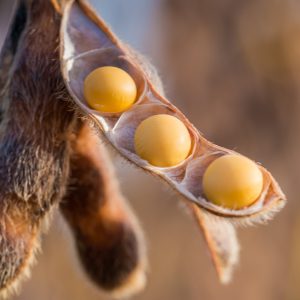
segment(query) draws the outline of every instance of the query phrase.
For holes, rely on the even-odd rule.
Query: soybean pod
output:
[[[152,80],[153,68],[119,39],[84,0],[69,0],[63,9],[63,19],[61,33],[61,67],[65,83],[77,109],[92,122],[99,133],[115,151],[131,163],[169,185],[192,211],[208,243],[221,282],[229,282],[232,270],[238,259],[238,245],[234,226],[238,224],[250,224],[263,222],[269,219],[285,205],[286,198],[275,179],[264,167],[249,159],[245,162],[240,154],[216,145],[206,139],[191,123],[185,115],[166,98],[158,81]],[[85,90],[87,84],[86,79],[97,70],[108,67],[121,69],[132,78],[136,87],[135,97],[130,97],[129,105],[119,110],[105,110],[96,108]],[[178,121],[178,132],[174,134],[174,127],[162,122],[145,126],[151,120],[158,118],[165,115]],[[218,161],[222,161],[223,157],[238,157],[237,161],[231,162],[223,167],[218,167]],[[231,178],[226,182],[226,170],[232,164]],[[237,172],[243,175],[244,180],[235,180],[233,175]],[[111,97],[99,100],[106,102]],[[222,186],[218,180],[224,180]],[[212,168],[216,163],[218,168]],[[95,102],[100,102],[94,97]]]

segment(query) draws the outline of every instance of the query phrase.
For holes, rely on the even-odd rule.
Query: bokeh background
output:
[[[299,188],[300,146],[299,140],[300,124],[300,2],[295,0],[255,0],[251,1],[225,0],[92,0],[93,4],[121,38],[148,56],[157,67],[164,81],[167,95],[209,139],[218,144],[238,151],[264,164],[280,182],[289,200],[287,207],[267,226],[242,229],[238,231],[242,247],[240,264],[235,273],[233,282],[225,287],[218,284],[205,244],[194,223],[184,212],[175,196],[151,177],[142,173],[121,161],[116,161],[116,167],[124,193],[132,204],[142,223],[148,242],[150,269],[147,290],[133,298],[143,300],[212,300],[217,299],[300,300],[300,213]],[[80,300],[111,299],[99,291],[87,280],[78,263],[69,231],[58,214],[49,232],[43,239],[43,251],[38,258],[39,263],[33,268],[31,280],[23,284],[22,293],[13,300]],[[4,35],[12,0],[0,0],[0,42]]]

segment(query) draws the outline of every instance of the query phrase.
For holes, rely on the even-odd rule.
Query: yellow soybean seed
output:
[[[189,154],[191,146],[191,138],[189,132],[186,127],[178,118],[165,114],[161,114],[159,115],[155,115],[148,118],[141,122],[136,131],[134,140],[136,153],[143,159],[148,161],[152,165],[160,167],[169,167],[177,165],[185,159]]]
[[[89,106],[94,109],[100,112],[118,113],[126,110],[135,102],[137,94],[137,88],[135,82],[129,74],[120,68],[109,66],[105,66],[96,69],[87,76],[84,82],[84,96]]]
[[[232,154],[228,155],[225,155],[217,159],[210,164],[204,174],[203,181],[203,185],[204,193],[210,201],[217,205],[232,209],[239,209],[253,204],[262,192],[263,184],[263,177],[262,173],[257,165],[246,157],[239,155]]]

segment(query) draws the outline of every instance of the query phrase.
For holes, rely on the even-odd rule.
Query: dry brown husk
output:
[[[286,199],[278,184],[272,176],[266,169],[259,165],[264,177],[264,185],[262,193],[253,205],[237,210],[225,208],[215,205],[206,199],[202,187],[202,177],[208,165],[218,157],[235,152],[216,145],[206,140],[203,136],[189,121],[184,114],[166,99],[157,81],[153,79],[153,71],[141,57],[136,55],[133,51],[116,37],[104,22],[84,0],[71,0],[64,6],[61,34],[61,66],[66,85],[77,107],[81,110],[82,114],[91,120],[95,126],[112,147],[127,160],[143,170],[155,176],[164,181],[178,193],[192,211],[206,239],[220,278],[223,283],[230,280],[233,267],[238,260],[239,247],[235,232],[234,225],[239,224],[251,224],[255,222],[263,222],[269,219],[284,206]],[[162,168],[154,167],[136,155],[133,142],[135,129],[141,121],[150,116],[162,113],[173,115],[180,119],[187,127],[191,135],[193,147],[187,159],[180,164],[170,168]],[[138,88],[138,98],[135,104],[128,110],[119,114],[103,114],[89,108],[83,96],[83,80],[92,70],[105,65],[115,66],[126,70],[134,79]]]

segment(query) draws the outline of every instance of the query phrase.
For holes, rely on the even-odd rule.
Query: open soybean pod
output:
[[[89,118],[104,137],[122,156],[135,165],[166,182],[179,194],[194,214],[207,241],[221,281],[225,283],[230,280],[232,269],[238,259],[239,246],[236,238],[234,225],[240,223],[248,224],[267,220],[284,205],[286,201],[285,197],[277,183],[267,170],[256,164],[262,175],[262,187],[258,197],[249,205],[236,209],[226,207],[215,204],[205,196],[203,185],[203,177],[208,167],[216,160],[222,156],[237,153],[218,146],[206,140],[181,112],[165,98],[158,83],[150,81],[152,71],[143,60],[119,40],[84,0],[71,0],[64,6],[61,34],[61,62],[64,79],[67,87],[74,101],[85,116]],[[158,167],[141,158],[137,153],[134,141],[136,130],[143,121],[155,115],[169,115],[175,117],[183,123],[187,129],[191,139],[191,147],[187,157],[176,165],[165,167]],[[117,67],[124,70],[134,79],[137,89],[137,96],[134,104],[124,111],[116,113],[100,112],[91,108],[87,103],[84,92],[85,78],[95,70],[107,66]]]

